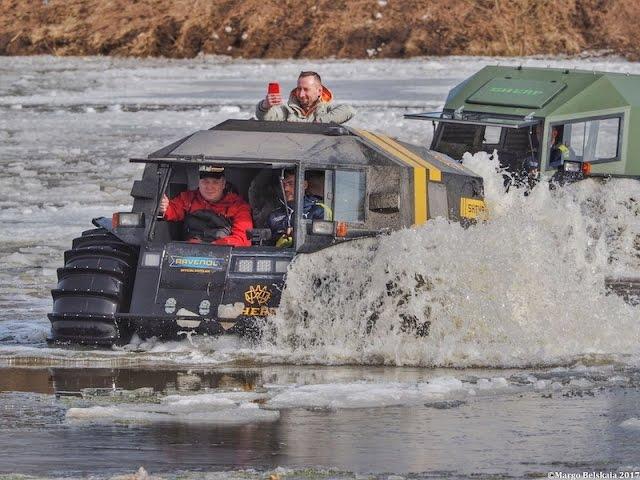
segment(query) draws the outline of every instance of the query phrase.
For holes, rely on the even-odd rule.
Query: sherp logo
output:
[[[493,93],[505,93],[518,95],[535,96],[539,95],[543,93],[543,91],[531,89],[525,89],[506,87],[493,87],[489,89]]]

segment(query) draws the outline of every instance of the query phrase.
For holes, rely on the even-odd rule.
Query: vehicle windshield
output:
[[[438,123],[434,136],[431,149],[445,154],[456,160],[461,160],[464,153],[468,152],[472,154],[483,151],[490,154],[497,151],[501,166],[514,173],[520,173],[527,169],[528,165],[539,162],[538,140],[536,136],[537,125],[521,128],[510,128],[491,125],[444,123]]]

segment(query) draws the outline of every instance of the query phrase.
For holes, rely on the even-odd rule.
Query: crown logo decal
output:
[[[253,286],[253,285],[249,287],[249,290],[244,293],[244,295],[246,302],[253,305],[254,304],[263,305],[267,303],[271,297],[271,294],[266,285],[259,285]]]

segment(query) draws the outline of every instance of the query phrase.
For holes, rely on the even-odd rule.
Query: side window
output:
[[[315,170],[307,170],[305,173],[305,180],[307,183],[307,187],[305,191],[305,195],[309,196],[316,202],[321,203],[324,208],[324,220],[332,220],[332,211],[331,207],[333,199],[333,171]]]
[[[477,132],[480,127],[476,125],[456,124],[444,124],[442,134],[440,140],[443,142],[467,145],[473,145]]]
[[[502,131],[502,127],[494,126],[486,126],[484,133],[483,145],[496,145],[500,143],[501,135]]]
[[[453,124],[443,123],[439,127],[436,135],[438,139],[434,146],[434,150],[450,156],[455,159],[461,159],[464,153],[468,151],[475,152],[482,147],[482,136],[484,127],[479,125]]]
[[[619,156],[618,148],[619,142],[620,122],[620,118],[599,120],[591,123],[597,124],[597,138],[595,155],[595,159],[611,159]]]
[[[620,155],[619,148],[621,117],[616,118],[596,119],[583,122],[572,123],[564,125],[564,133],[562,141],[569,147],[571,158],[584,162],[607,161],[618,160]]]
[[[365,222],[365,203],[366,191],[365,172],[359,171],[335,170],[335,177],[334,206],[334,220],[350,222]]]
[[[306,194],[324,205],[324,219],[329,220],[351,222],[365,222],[366,179],[364,171],[344,170],[308,170],[305,175],[307,183]]]

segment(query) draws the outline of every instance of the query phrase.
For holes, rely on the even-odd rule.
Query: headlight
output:
[[[147,267],[159,267],[161,260],[161,253],[145,252],[142,259],[142,266]]]
[[[253,272],[253,267],[254,263],[253,259],[239,259],[236,263],[236,271],[239,272],[244,273],[248,273]]]
[[[286,273],[290,262],[287,260],[276,260],[275,265],[275,272],[278,273]]]
[[[142,227],[145,225],[144,218],[144,213],[140,212],[117,212],[112,215],[112,228],[125,227]]]
[[[235,259],[233,265],[232,270],[237,273],[251,273],[262,274],[285,273],[290,262],[291,259],[279,257],[264,257],[258,256],[253,258],[245,257],[240,257]]]
[[[271,259],[258,259],[256,262],[256,272],[264,273],[266,272],[270,272],[272,268],[272,263]]]
[[[577,162],[565,161],[563,165],[563,168],[565,172],[579,173],[582,169],[582,166],[580,162]]]
[[[314,220],[312,223],[312,233],[318,235],[334,235],[334,223],[330,221]]]

